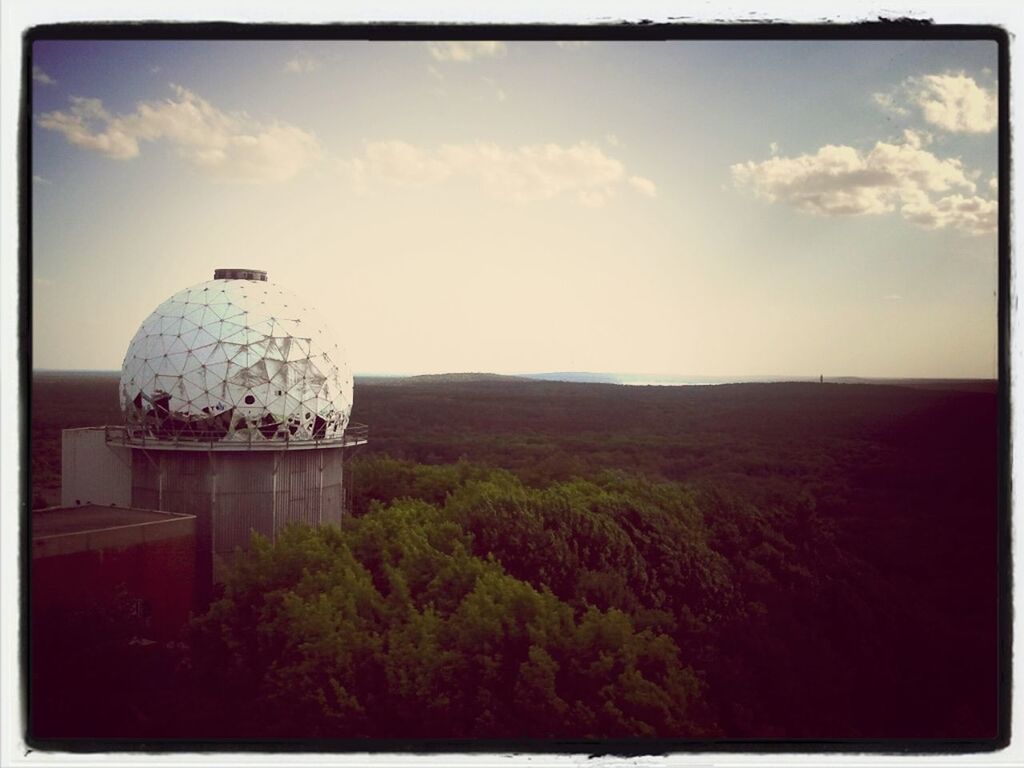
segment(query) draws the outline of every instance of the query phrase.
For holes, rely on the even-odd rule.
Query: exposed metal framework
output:
[[[232,269],[215,271],[217,278],[180,291],[161,304],[142,324],[128,348],[122,368],[120,395],[126,423],[122,444],[152,447],[192,445],[209,449],[271,449],[357,444],[365,439],[365,426],[347,431],[354,385],[346,358],[321,316],[307,302],[267,281],[265,271]]]

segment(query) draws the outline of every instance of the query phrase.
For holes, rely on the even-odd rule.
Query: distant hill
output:
[[[779,383],[818,382],[818,377],[796,376],[693,376],[650,374],[622,374],[603,372],[546,372],[515,374],[501,374],[486,372],[454,372],[450,373],[405,376],[399,375],[357,374],[355,378],[357,384],[388,386],[426,384],[463,384],[481,382],[554,382],[608,384],[639,386],[682,386],[754,383]],[[846,376],[825,376],[824,384],[858,384],[906,387],[917,389],[930,389],[993,393],[999,388],[996,379],[917,378],[881,378]],[[34,381],[98,381],[119,378],[120,371],[87,371],[38,369],[33,372]]]
[[[774,383],[819,382],[819,377],[774,375],[752,376],[695,376],[644,374],[627,374],[584,372],[545,372],[524,374],[520,377],[539,381],[556,381],[578,383],[605,383],[638,386],[660,386],[711,385],[749,383]],[[995,392],[998,386],[995,379],[916,378],[878,378],[843,376],[832,377],[824,376],[824,382],[834,384],[865,384],[909,387],[921,389],[937,389],[984,392]]]
[[[417,375],[392,379],[391,383],[402,385],[411,384],[434,383],[441,384],[446,383],[451,384],[474,383],[478,382],[495,381],[507,382],[514,381],[524,381],[525,377],[482,372],[458,372],[456,373],[430,374]],[[381,379],[375,383],[390,383],[385,379]]]
[[[544,372],[540,373],[523,374],[521,378],[544,381],[558,381],[578,383],[622,383],[621,377],[615,374],[605,373],[583,372]]]
[[[832,379],[825,378],[827,382],[846,384],[871,384],[908,387],[918,389],[934,389],[993,393],[997,391],[998,383],[996,379],[940,379],[910,378],[906,379],[886,378],[839,377]]]

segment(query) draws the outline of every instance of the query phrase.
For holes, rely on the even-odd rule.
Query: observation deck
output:
[[[108,445],[138,449],[171,451],[266,452],[355,447],[368,443],[368,426],[364,424],[349,424],[341,436],[321,439],[297,439],[289,436],[267,439],[255,436],[251,429],[245,438],[234,436],[224,439],[221,433],[195,430],[169,438],[153,436],[146,427],[131,425],[110,425],[104,427],[105,441]]]

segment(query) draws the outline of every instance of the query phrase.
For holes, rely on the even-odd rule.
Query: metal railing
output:
[[[299,439],[291,436],[264,438],[253,428],[247,429],[243,440],[238,433],[226,438],[220,433],[197,431],[166,437],[153,435],[146,427],[133,425],[110,425],[104,427],[105,441],[110,445],[159,450],[251,451],[270,451],[349,447],[365,444],[368,440],[368,426],[364,424],[350,423],[340,435],[331,438],[317,439]]]

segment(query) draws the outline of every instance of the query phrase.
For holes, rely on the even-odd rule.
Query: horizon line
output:
[[[508,373],[480,370],[458,370],[452,371],[402,372],[374,372],[358,371],[353,373],[353,378],[410,378],[422,376],[478,375],[523,378],[543,376],[608,376],[653,379],[760,380],[768,379],[783,381],[789,380],[850,379],[899,380],[980,381],[999,381],[999,374],[992,376],[910,375],[837,374],[827,375],[823,373],[807,374],[761,374],[757,373],[737,374],[690,374],[579,370],[549,370]],[[54,368],[32,367],[31,373],[67,373],[120,374],[120,368]]]

